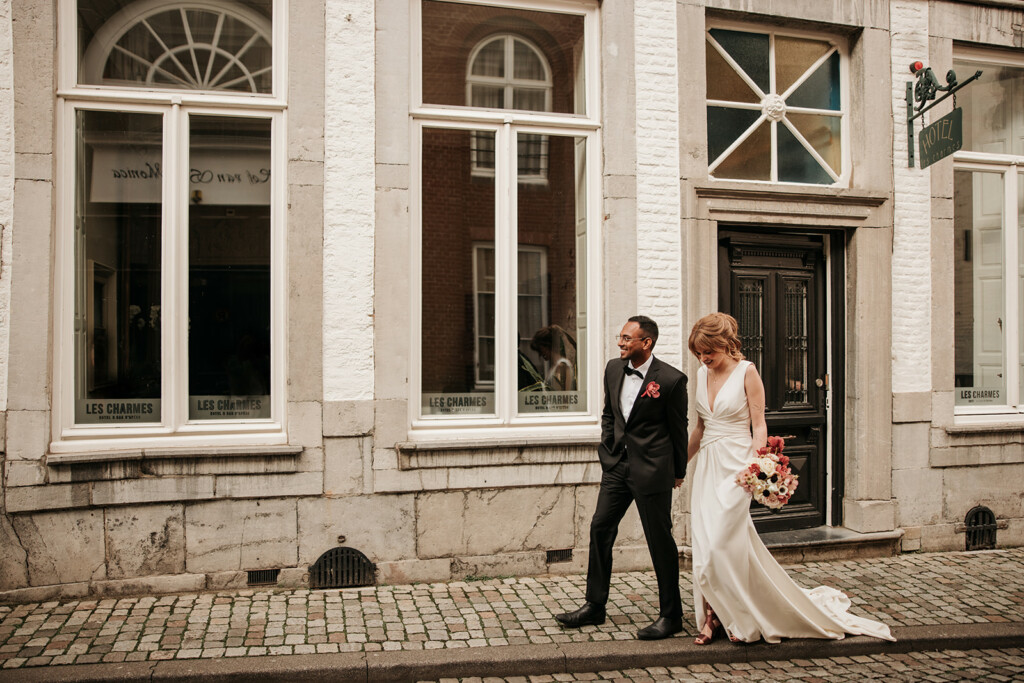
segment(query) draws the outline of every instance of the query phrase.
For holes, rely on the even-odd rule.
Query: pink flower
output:
[[[640,397],[645,397],[656,398],[660,397],[660,392],[659,394],[660,386],[658,383],[651,381],[647,386],[644,392]]]

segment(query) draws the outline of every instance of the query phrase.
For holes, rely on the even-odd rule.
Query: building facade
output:
[[[737,0],[383,0],[340,3],[317,0],[30,0],[0,3],[0,380],[3,486],[0,501],[0,599],[23,600],[92,594],[244,587],[268,570],[279,585],[303,585],[317,560],[339,547],[357,550],[391,583],[584,570],[597,484],[603,365],[626,318],[641,311],[662,326],[656,355],[696,376],[684,342],[694,320],[723,309],[740,321],[745,352],[766,379],[769,433],[785,436],[801,487],[783,514],[754,513],[760,531],[796,546],[822,538],[866,553],[963,549],[968,512],[981,505],[994,513],[998,546],[1024,544],[1024,122],[1024,6],[1014,0],[781,0],[768,5]],[[983,75],[915,121],[915,132],[959,108],[964,133],[957,152],[925,168],[908,162],[907,86],[915,60],[942,74]],[[618,536],[617,568],[643,568],[650,563],[638,518],[631,512]],[[689,494],[685,484],[674,500],[675,533],[686,552]]]

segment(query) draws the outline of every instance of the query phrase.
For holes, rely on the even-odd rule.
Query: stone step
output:
[[[821,526],[807,529],[761,533],[760,537],[778,562],[783,565],[810,562],[821,562],[896,556],[900,551],[900,541],[904,534],[902,529],[881,532],[861,533],[842,527]],[[692,569],[692,548],[686,545],[681,552],[681,566],[685,569]]]
[[[773,555],[781,564],[798,564],[798,563],[886,557],[897,555],[900,551],[900,541],[904,534],[902,529],[881,532],[861,533],[842,527],[829,527],[824,526],[800,530],[769,532],[761,534],[762,539]]]

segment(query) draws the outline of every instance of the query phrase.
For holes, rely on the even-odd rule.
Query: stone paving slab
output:
[[[584,599],[584,575],[510,578],[337,590],[250,590],[0,606],[0,670],[105,663],[129,663],[307,655],[363,654],[469,648],[634,641],[636,630],[656,618],[657,590],[652,571],[614,574],[606,625],[562,631],[551,615],[574,608]],[[889,558],[807,563],[787,568],[797,582],[805,586],[827,584],[848,593],[853,613],[887,622],[896,630],[902,627],[1024,624],[1024,548],[971,553],[906,554]],[[680,577],[686,614],[692,614],[691,575],[684,571]],[[695,635],[692,620],[686,620],[683,637]]]
[[[442,678],[428,683],[551,683],[593,681],[612,681],[626,683],[653,683],[659,681],[804,681],[854,682],[877,680],[908,682],[931,681],[979,681],[1000,682],[1024,680],[1024,648],[951,650],[935,652],[919,652],[774,661],[707,663],[682,666],[633,668],[610,671],[505,677]]]

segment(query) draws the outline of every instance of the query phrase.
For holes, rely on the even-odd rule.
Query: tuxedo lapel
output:
[[[627,425],[632,423],[635,419],[636,415],[642,410],[644,398],[643,394],[651,382],[654,382],[658,374],[659,366],[657,359],[654,359],[649,367],[647,375],[643,379],[641,386],[634,401],[632,409],[628,420],[626,421]]]
[[[621,364],[616,364],[615,368],[612,372],[611,380],[609,385],[610,395],[612,399],[612,407],[615,417],[622,418],[620,398],[622,386],[625,374],[624,370],[625,364],[629,362],[628,360]]]

